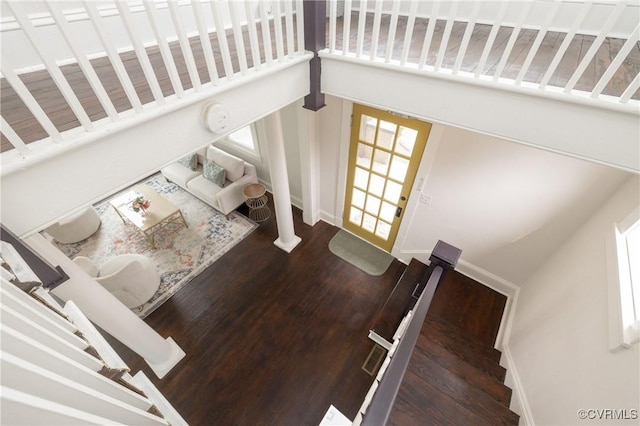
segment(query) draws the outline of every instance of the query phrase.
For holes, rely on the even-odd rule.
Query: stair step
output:
[[[515,414],[508,409],[508,402],[505,404],[499,402],[481,388],[469,384],[466,380],[455,373],[450,371],[433,360],[427,355],[419,343],[416,347],[412,356],[412,363],[424,377],[428,377],[430,382],[437,385],[438,389],[450,398],[456,401],[470,411],[485,418],[494,420],[497,424],[513,424]],[[449,356],[455,358],[454,354]]]
[[[407,371],[396,400],[403,401],[400,404],[396,403],[390,414],[387,424],[400,426],[412,424],[419,425],[425,424],[440,425],[494,425],[498,423],[494,417],[487,418],[475,413],[449,396],[440,389],[441,384],[432,380],[426,380],[421,372]]]
[[[499,363],[501,358],[501,352],[493,347],[476,340],[469,335],[465,333],[465,331],[441,318],[428,315],[425,322],[429,322],[429,327],[434,328],[440,331],[445,332],[453,339],[461,344],[473,347],[475,351],[481,354],[494,362]]]
[[[434,342],[424,337],[420,337],[417,346],[422,350],[424,355],[441,366],[462,379],[470,385],[479,388],[504,406],[508,407],[510,403],[512,393],[511,389],[495,378],[479,370],[475,367],[465,361],[461,361],[458,357],[454,356],[446,349]]]
[[[486,347],[481,346],[477,343],[461,339],[459,334],[453,331],[452,328],[446,328],[437,322],[427,318],[422,328],[421,335],[436,343],[469,364],[475,367],[501,382],[503,382],[507,371],[495,361],[494,356],[490,357],[486,355]]]

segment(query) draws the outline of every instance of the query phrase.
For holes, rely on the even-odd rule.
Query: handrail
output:
[[[434,295],[444,270],[441,266],[435,266],[430,275],[423,292],[414,308],[413,315],[405,333],[399,344],[391,361],[363,418],[361,425],[368,426],[377,426],[386,424],[398,392],[425,319]]]
[[[460,249],[440,240],[436,244],[430,257],[430,267],[415,288],[423,290],[412,310],[409,323],[404,333],[393,345],[397,345],[392,356],[393,348],[388,355],[391,359],[386,370],[382,373],[382,377],[369,404],[365,409],[364,416],[360,425],[373,426],[386,424],[392,409],[415,347],[436,290],[444,274],[455,268],[462,253]]]

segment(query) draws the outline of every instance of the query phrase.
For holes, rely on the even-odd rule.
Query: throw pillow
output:
[[[208,146],[206,158],[222,166],[226,171],[226,177],[229,181],[234,182],[239,179],[244,175],[244,160],[227,153],[212,145]]]
[[[226,172],[224,168],[209,159],[205,159],[203,170],[203,176],[220,187],[224,187]]]
[[[197,153],[194,152],[185,156],[178,160],[178,162],[193,171],[197,170],[198,161],[197,157]]]

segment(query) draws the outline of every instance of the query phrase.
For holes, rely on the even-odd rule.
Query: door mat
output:
[[[329,241],[329,249],[332,253],[369,274],[373,276],[380,276],[385,272],[392,262],[394,258],[388,253],[344,230],[339,230],[337,234]]]

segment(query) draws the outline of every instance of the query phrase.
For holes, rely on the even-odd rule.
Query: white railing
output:
[[[111,3],[86,1],[64,2],[49,1],[34,3],[15,0],[3,1],[3,17],[0,23],[0,33],[3,39],[1,68],[2,76],[31,114],[44,130],[46,143],[68,141],[116,122],[186,98],[191,93],[207,91],[248,75],[278,66],[304,53],[302,7],[302,0],[255,0],[242,2],[230,0],[115,1]],[[77,64],[104,112],[99,118],[92,118],[64,74],[64,65]],[[29,155],[32,140],[25,140],[16,124],[22,117],[10,119],[3,104],[1,127],[3,135],[20,154]],[[107,57],[129,105],[125,107],[116,105],[96,67],[96,59]],[[30,85],[22,74],[45,70],[60,94],[51,93],[49,99],[38,97],[36,85]],[[47,111],[46,103],[67,106],[82,130],[63,130]],[[144,83],[136,82],[132,71],[125,66],[123,55],[133,51],[144,76]],[[163,86],[151,54],[153,50],[158,50],[170,84]],[[141,100],[140,91],[145,84],[151,92],[151,100]],[[187,71],[181,76],[178,69],[182,60]],[[213,33],[217,42],[217,50],[212,47]]]
[[[476,80],[485,84],[508,85],[510,89],[526,88],[557,96],[580,98],[580,102],[602,101],[598,105],[626,111],[638,111],[637,91],[640,87],[640,79],[637,66],[626,68],[616,80],[617,90],[613,93],[602,94],[625,61],[637,63],[638,57],[640,26],[638,20],[640,5],[639,1],[583,0],[478,1],[466,2],[443,0],[420,1],[346,0],[328,0],[329,22],[328,45],[323,54],[395,68]],[[576,35],[587,35],[594,40],[577,65],[572,68],[566,82],[552,84],[552,77],[557,74],[562,60]],[[527,48],[529,49],[515,76],[505,76],[505,69],[518,39],[524,29],[537,30],[537,35]],[[600,71],[597,53],[609,37],[625,41],[606,69]],[[565,34],[563,41],[548,59],[541,73],[541,47],[545,38],[551,31]],[[489,25],[490,29],[479,56],[477,46],[474,55],[469,55],[469,46],[474,30],[480,25]],[[575,87],[593,61],[597,61],[595,80],[589,89]],[[465,25],[463,36],[455,44],[451,43],[453,23]],[[506,44],[496,45],[497,34],[502,30],[512,30]],[[486,64],[490,55],[495,58],[496,52],[502,52],[499,60],[492,67]],[[455,60],[446,65],[443,58],[453,50],[457,51]],[[464,71],[462,65],[467,56],[476,67]],[[541,75],[535,79],[527,78],[532,71],[536,60],[535,73]],[[371,34],[371,41],[367,47],[364,42],[364,34]],[[399,18],[404,21],[404,31],[398,31]],[[434,35],[438,20],[440,25],[438,37]],[[415,29],[418,19],[422,20],[420,30]],[[398,41],[402,41],[402,48],[394,48]],[[414,54],[411,58],[409,53],[412,46]]]

